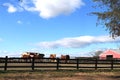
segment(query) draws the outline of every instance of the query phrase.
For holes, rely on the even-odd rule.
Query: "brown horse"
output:
[[[70,62],[68,61],[70,58],[70,56],[68,55],[61,55],[62,62],[66,63]]]
[[[56,54],[50,54],[50,59],[51,57],[50,61],[52,62],[56,62]]]

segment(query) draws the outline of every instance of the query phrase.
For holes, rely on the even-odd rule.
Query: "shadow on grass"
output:
[[[120,79],[120,76],[116,76],[112,77],[115,78]]]
[[[11,70],[3,71],[5,70],[0,70],[0,74],[7,73],[18,73],[31,72],[31,73],[34,72],[41,72],[39,73],[46,72],[80,72],[87,73],[100,72],[120,72],[120,70],[113,70],[103,69],[95,70],[91,69],[90,71],[90,69],[86,69],[74,70],[66,70],[63,69],[59,70]],[[116,76],[116,78],[120,78],[120,76]]]

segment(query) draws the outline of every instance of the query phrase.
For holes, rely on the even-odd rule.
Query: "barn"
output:
[[[116,59],[120,59],[120,53],[118,51],[112,50],[107,50],[105,51],[99,55],[99,59],[103,59],[101,60],[108,59],[114,59],[112,58]]]

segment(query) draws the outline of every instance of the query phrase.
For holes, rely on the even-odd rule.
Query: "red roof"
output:
[[[114,59],[115,58],[120,58],[120,53],[117,52],[112,50],[108,50],[104,52],[99,55],[99,58],[102,59],[106,59],[107,55],[112,55]]]

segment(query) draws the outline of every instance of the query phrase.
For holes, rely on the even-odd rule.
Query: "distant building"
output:
[[[103,59],[101,60],[108,59],[120,59],[120,50],[107,50],[105,51],[99,55],[99,59]]]

